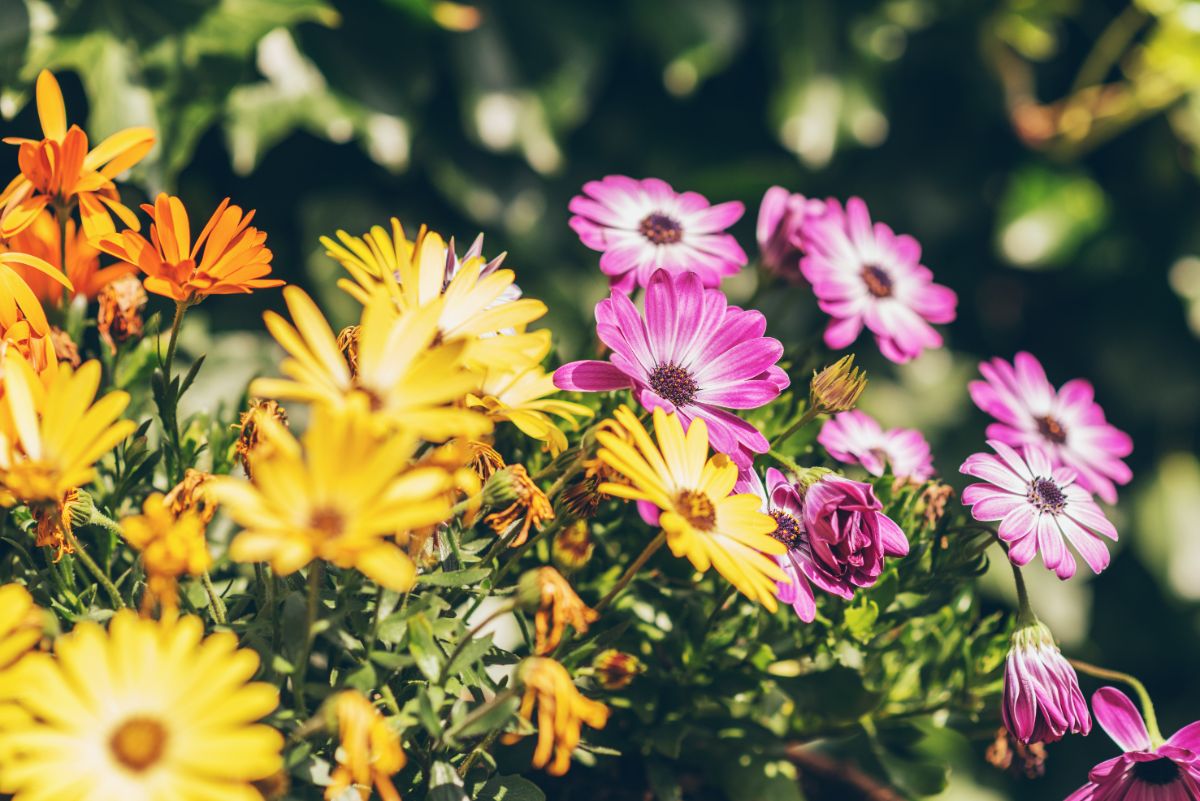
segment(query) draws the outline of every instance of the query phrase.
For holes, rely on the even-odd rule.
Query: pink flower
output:
[[[873,475],[881,476],[889,464],[896,478],[924,482],[933,475],[930,446],[918,430],[905,428],[896,428],[883,431],[878,422],[865,413],[857,410],[838,414],[826,421],[818,437],[818,441],[832,457],[845,464],[860,464]]]
[[[724,276],[736,273],[747,263],[747,256],[733,236],[724,231],[744,214],[744,204],[734,201],[711,206],[706,198],[694,192],[676,193],[668,183],[654,177],[640,181],[624,176],[608,176],[600,181],[590,181],[583,186],[584,194],[573,197],[568,207],[573,214],[569,223],[587,247],[603,252],[599,269],[609,277],[612,288],[628,293],[638,286],[645,287],[655,271],[661,268],[673,272],[691,271],[697,273],[706,287],[717,287]]]
[[[802,523],[814,562],[825,571],[844,589],[873,586],[883,570],[886,556],[905,556],[909,550],[907,538],[898,525],[882,512],[882,507],[869,484],[848,479],[833,473],[827,473],[814,483],[809,484],[803,493]]]
[[[583,360],[563,365],[554,374],[554,384],[562,390],[603,391],[631,388],[645,408],[677,412],[686,427],[695,417],[706,419],[713,448],[732,457],[740,464],[748,464],[754,454],[768,451],[768,441],[755,427],[725,409],[751,409],[772,401],[790,382],[785,372],[775,365],[784,350],[779,340],[763,336],[767,323],[760,313],[729,306],[721,290],[705,288],[695,273],[674,274],[659,269],[650,280],[646,292],[644,318],[627,296],[615,290],[595,308],[598,336],[612,351],[608,361]]]
[[[1053,468],[1047,455],[1039,447],[1029,447],[1021,454],[1002,442],[989,439],[988,444],[998,455],[979,453],[971,455],[960,468],[961,472],[982,479],[985,483],[972,484],[964,490],[962,498],[977,521],[999,521],[999,538],[1009,545],[1009,557],[1016,565],[1025,565],[1040,551],[1045,565],[1065,581],[1076,573],[1076,562],[1064,539],[1070,543],[1096,574],[1108,567],[1110,555],[1099,535],[1117,540],[1117,532],[1087,491],[1075,483],[1075,472],[1065,467]]]
[[[1012,644],[1006,660],[1002,713],[1005,726],[1016,739],[1024,743],[1036,742],[1047,743],[1058,741],[1067,733],[1089,734],[1091,721],[1086,702],[1079,687],[1077,674],[1058,649],[1051,633],[1042,623],[1036,622],[1016,629],[1012,637]]]
[[[977,406],[998,420],[987,428],[987,436],[1017,448],[1039,445],[1047,450],[1054,465],[1072,468],[1077,474],[1079,484],[1108,503],[1116,503],[1117,497],[1116,484],[1127,484],[1133,475],[1122,459],[1131,453],[1133,446],[1130,436],[1106,422],[1103,410],[1095,403],[1092,385],[1081,378],[1069,381],[1056,391],[1048,380],[1041,364],[1030,353],[1017,353],[1012,365],[999,358],[980,364],[980,371],[986,380],[970,382],[970,393]]]
[[[1065,801],[1195,801],[1200,798],[1200,720],[1179,730],[1162,744],[1153,743],[1141,715],[1127,695],[1112,687],[1103,687],[1093,695],[1092,706],[1097,722],[1123,750],[1123,754],[1096,765],[1089,773],[1089,782],[1068,797]]]
[[[932,282],[932,272],[920,263],[921,247],[911,236],[897,235],[883,223],[872,224],[866,205],[860,198],[850,198],[844,211],[836,200],[826,201],[824,214],[806,221],[799,234],[804,255],[799,268],[811,285],[822,310],[833,318],[827,327],[824,340],[830,348],[845,348],[857,339],[864,325],[874,334],[881,352],[897,364],[909,361],[926,348],[940,348],[943,339],[929,323],[948,323],[955,319],[957,298],[951,289]]]
[[[803,195],[789,193],[784,187],[774,186],[767,190],[761,203],[757,223],[757,238],[763,264],[772,272],[792,280],[799,280],[800,233],[807,221],[820,215],[824,211],[825,203],[820,200],[807,198]]]

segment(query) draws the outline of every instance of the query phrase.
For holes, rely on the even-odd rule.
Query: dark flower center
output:
[[[794,516],[784,510],[774,510],[769,513],[776,522],[776,529],[771,533],[772,537],[786,545],[789,549],[794,549],[797,545],[801,535],[801,526]]]
[[[647,240],[656,245],[664,245],[677,243],[682,240],[683,230],[679,222],[669,216],[655,212],[644,217],[639,225],[639,231]]]
[[[892,295],[893,282],[890,276],[881,268],[873,264],[867,264],[862,268],[861,276],[869,292],[877,298],[884,298]]]
[[[313,512],[309,521],[311,528],[329,537],[337,537],[342,533],[345,522],[341,513],[336,510],[327,508],[319,508]]]
[[[677,407],[686,406],[692,402],[698,389],[697,383],[688,371],[672,363],[658,365],[652,370],[649,377],[650,386],[659,396],[669,401]]]
[[[1181,772],[1177,764],[1169,758],[1161,758],[1155,760],[1135,763],[1132,772],[1135,778],[1144,783],[1158,786],[1171,784],[1178,780]]]
[[[134,772],[145,771],[159,761],[163,754],[166,746],[167,732],[164,726],[153,718],[137,716],[123,721],[113,732],[108,743],[112,755],[121,765]]]
[[[1044,478],[1035,478],[1029,486],[1028,499],[1039,511],[1055,513],[1061,512],[1065,508],[1067,501],[1058,485],[1052,480]]]
[[[692,490],[682,490],[676,498],[676,510],[682,516],[695,528],[701,531],[711,531],[715,525],[716,512],[713,503],[706,494]]]
[[[1037,423],[1038,429],[1042,436],[1054,443],[1059,444],[1065,443],[1067,438],[1066,432],[1060,422],[1054,418],[1049,416],[1037,418]]]

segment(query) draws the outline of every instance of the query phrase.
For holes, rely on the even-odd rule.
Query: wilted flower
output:
[[[589,523],[585,520],[576,520],[560,531],[554,538],[551,548],[551,556],[554,564],[564,571],[569,573],[580,569],[590,561],[595,546],[591,534]],[[570,511],[570,507],[564,498],[564,505]]]
[[[567,624],[580,634],[586,633],[590,624],[598,620],[598,613],[586,606],[563,576],[552,567],[545,566],[525,572],[519,581],[517,595],[521,607],[527,611],[535,612],[536,653],[543,656],[557,649]]]
[[[860,464],[872,475],[881,476],[889,466],[896,479],[923,482],[933,475],[930,446],[919,431],[909,428],[896,428],[883,431],[878,422],[865,413],[856,410],[838,414],[824,423],[817,440],[838,461],[848,464]]]
[[[502,456],[488,443],[477,440],[468,440],[467,444],[470,455],[470,466],[480,480],[487,482],[493,474],[505,467],[505,462]]]
[[[235,450],[248,478],[253,478],[251,462],[259,453],[261,448],[270,444],[262,438],[261,430],[263,418],[268,418],[285,429],[289,424],[286,410],[275,400],[252,399],[248,409],[241,413],[238,426],[240,433],[235,445]]]
[[[193,511],[204,525],[210,523],[216,511],[216,504],[206,495],[206,487],[213,477],[211,474],[192,468],[187,468],[183,479],[167,493],[163,501],[173,515],[178,517]]]
[[[757,238],[763,265],[772,272],[791,280],[798,280],[800,276],[799,267],[801,239],[801,233],[807,222],[823,213],[825,206],[824,201],[808,198],[801,194],[794,194],[780,186],[773,186],[766,191],[760,206],[757,224]]]
[[[352,787],[362,801],[369,799],[373,786],[384,801],[400,801],[400,797],[390,777],[403,769],[407,761],[398,735],[372,704],[358,692],[347,690],[339,693],[329,701],[336,716],[339,746],[335,755],[337,766],[331,773],[331,783],[326,789],[325,798],[329,801],[340,797]]]
[[[67,332],[56,326],[52,326],[50,333],[51,344],[59,360],[73,368],[77,368],[81,365],[82,361],[78,348]]]
[[[519,524],[519,530],[509,543],[511,547],[517,547],[525,543],[532,527],[540,530],[543,524],[554,517],[554,510],[546,495],[531,479],[523,465],[511,465],[496,473],[488,483],[491,487],[493,481],[500,481],[495,492],[503,485],[505,492],[513,498],[512,502],[506,507],[485,517],[484,522],[499,536],[509,536]]]
[[[849,354],[819,371],[815,371],[810,382],[810,408],[825,414],[849,411],[854,408],[859,398],[867,386],[866,372],[854,366],[854,354]]]
[[[206,525],[195,510],[186,510],[178,515],[172,511],[170,502],[162,494],[154,493],[145,500],[142,514],[124,518],[120,524],[124,537],[140,554],[147,577],[147,592],[143,600],[143,611],[148,612],[156,601],[165,613],[178,610],[178,578],[183,575],[198,576],[210,567],[211,561],[204,535]]]
[[[610,691],[617,691],[629,686],[637,675],[645,671],[645,665],[633,655],[612,649],[607,649],[596,655],[592,663],[593,668],[597,682],[603,689]]]
[[[996,733],[996,737],[985,752],[985,760],[994,767],[1001,770],[1010,770],[1029,779],[1039,778],[1044,775],[1047,753],[1045,745],[1039,742],[1023,743],[1013,737],[1006,727],[1000,726]]]
[[[603,704],[584,697],[575,687],[567,670],[555,660],[545,657],[531,657],[524,660],[517,669],[518,681],[525,689],[518,714],[532,725],[535,704],[539,708],[537,729],[538,739],[532,760],[533,768],[544,768],[552,776],[563,776],[569,768],[571,754],[579,742],[583,723],[595,729],[605,728],[610,710]],[[521,740],[522,734],[508,733],[501,740],[507,745]]]
[[[126,274],[107,284],[98,294],[97,326],[100,336],[108,345],[112,353],[116,354],[117,346],[141,336],[144,329],[143,311],[148,300],[145,290],[141,283],[135,276]]]
[[[1019,628],[1014,632],[1006,663],[1002,712],[1005,725],[1019,742],[1054,743],[1068,733],[1089,734],[1091,727],[1091,719],[1074,670],[1062,656],[1049,629],[1039,622],[1035,621]]]

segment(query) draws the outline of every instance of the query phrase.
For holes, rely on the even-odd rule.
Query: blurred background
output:
[[[1054,384],[1086,376],[1113,423],[1134,435],[1133,481],[1112,513],[1123,535],[1110,571],[1061,584],[1043,569],[1029,569],[1035,606],[1073,655],[1141,676],[1157,699],[1164,732],[1200,718],[1200,431],[1200,192],[1200,3],[1171,0],[1014,0],[980,4],[955,0],[614,0],[607,2],[508,0],[467,5],[429,0],[0,1],[0,105],[4,135],[29,135],[37,129],[29,91],[39,68],[53,68],[64,85],[70,121],[85,123],[94,141],[121,127],[145,123],[160,131],[160,145],[124,190],[134,201],[163,189],[178,193],[201,219],[226,195],[259,213],[281,277],[316,290],[331,315],[344,321],[353,307],[333,286],[339,271],[316,240],[342,227],[356,235],[396,214],[409,229],[423,222],[464,245],[482,230],[489,256],[505,249],[526,293],[546,299],[563,356],[588,348],[592,304],[606,292],[596,259],[567,227],[567,202],[584,181],[611,173],[662,177],[677,187],[748,205],[734,231],[753,258],[757,202],[772,183],[813,196],[863,196],[876,218],[919,239],[929,268],[960,295],[959,319],[946,330],[948,347],[900,369],[881,360],[868,339],[858,344],[872,379],[863,406],[887,423],[919,426],[933,442],[938,469],[959,488],[958,463],[981,444],[986,421],[964,391],[980,359],[1028,350],[1041,358]],[[279,295],[262,291],[249,298],[211,299],[191,315],[182,348],[210,352],[209,381],[192,403],[232,402],[247,379],[273,359],[258,317]],[[1044,779],[1019,781],[983,764],[984,741],[953,770],[944,799],[1061,799],[1116,748],[1099,733],[1052,746]],[[809,292],[793,287],[769,293],[762,306],[776,335],[790,340],[812,335],[821,325]],[[734,299],[750,298],[758,278],[751,268],[726,285]],[[990,584],[1002,604],[1010,580],[1002,572]]]

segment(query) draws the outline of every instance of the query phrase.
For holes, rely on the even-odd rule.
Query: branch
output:
[[[852,792],[863,801],[905,801],[904,797],[896,791],[873,778],[852,764],[838,761],[825,754],[808,749],[797,743],[787,745],[784,756],[804,774],[832,787],[833,793],[830,798],[848,798],[837,793],[839,790]]]

